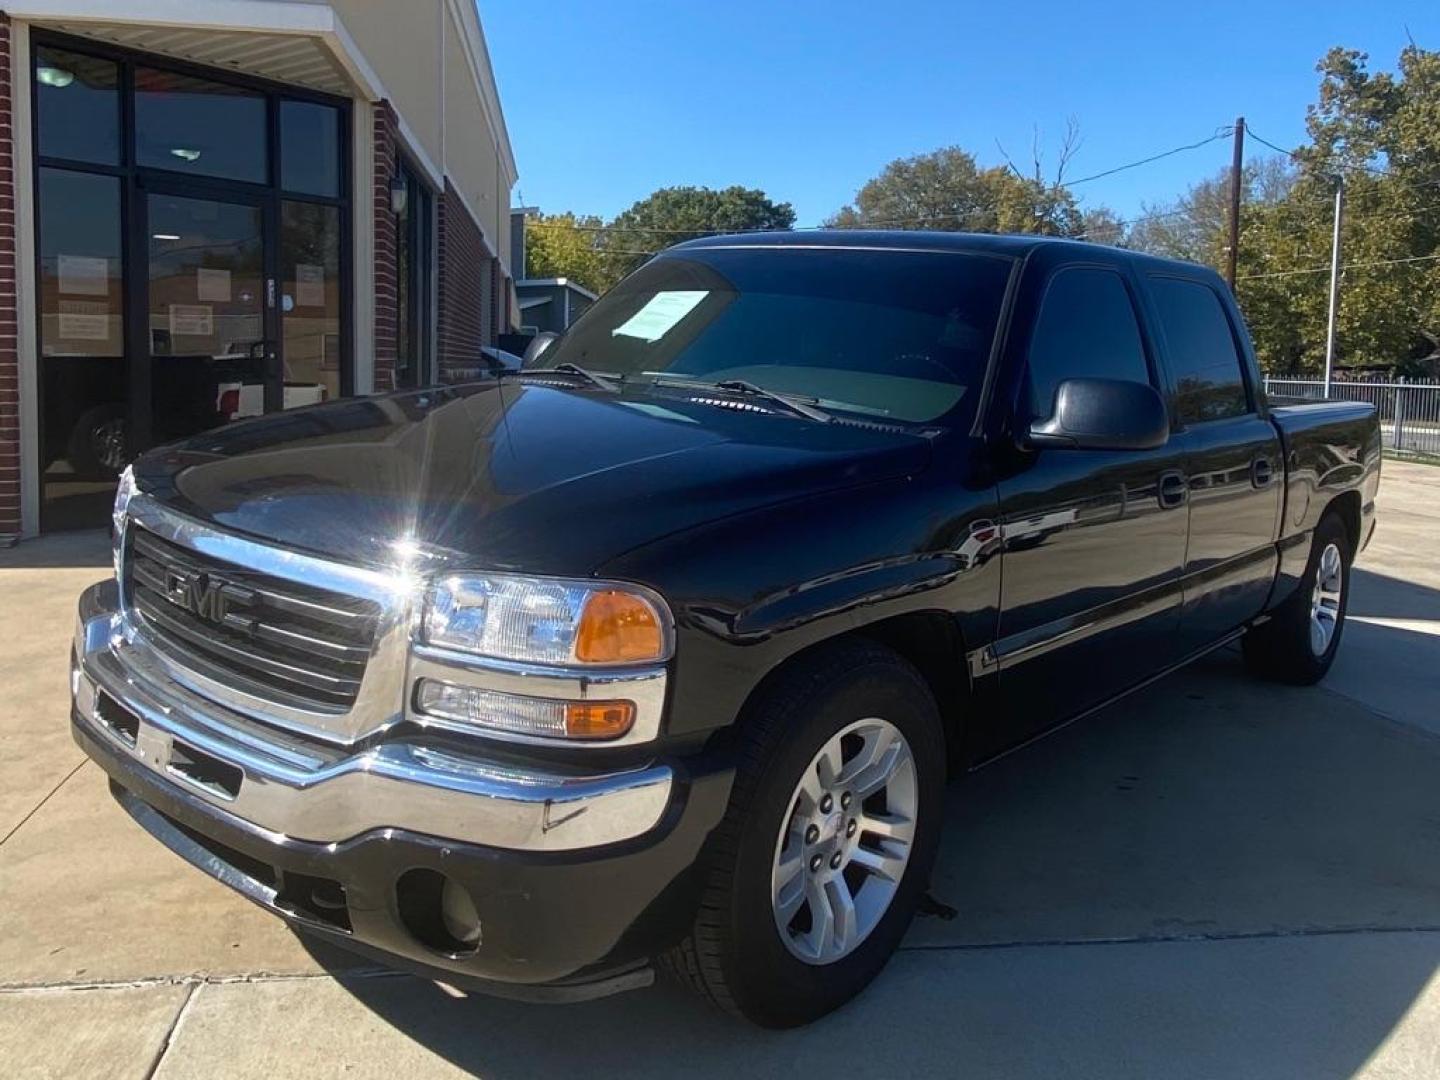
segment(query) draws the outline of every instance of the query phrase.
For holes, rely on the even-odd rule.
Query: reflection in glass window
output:
[[[1054,410],[1056,390],[1063,379],[1079,377],[1102,378],[1149,383],[1149,370],[1136,316],[1128,291],[1120,275],[1107,269],[1072,268],[1062,270],[1048,284],[1027,354],[1032,418],[1049,417]]]
[[[285,100],[280,103],[280,133],[281,187],[288,191],[331,197],[338,196],[340,179],[339,112],[334,107],[308,102]]]
[[[41,405],[42,413],[43,522],[46,529],[92,526],[104,520],[114,490],[114,478],[129,458],[127,359],[124,354],[120,182],[116,177],[46,167],[38,170],[38,217]]]
[[[41,343],[43,356],[119,357],[123,354],[120,180],[111,176],[42,167],[39,178]]]
[[[264,290],[262,212],[258,206],[153,193],[146,200],[149,257],[148,333],[151,356],[152,420],[155,441],[167,441],[210,428],[218,423],[264,412],[265,383]]]
[[[39,151],[41,156],[117,165],[120,157],[118,66],[115,62],[39,45],[35,51],[34,69]]]
[[[340,276],[341,213],[338,207],[285,200],[281,213],[281,310],[284,364],[284,407],[291,408],[339,397],[341,353],[340,324],[341,281]]]
[[[1175,386],[1177,415],[1183,423],[1193,423],[1244,415],[1250,411],[1241,365],[1230,323],[1216,293],[1204,284],[1172,278],[1152,277],[1151,286],[1165,336],[1169,365]]]
[[[814,398],[822,408],[908,422],[928,422],[947,415],[955,426],[967,424],[983,379],[1013,263],[1009,259],[965,253],[776,248],[762,259],[742,248],[693,249],[664,256],[647,264],[598,300],[538,362],[545,367],[567,363],[627,376],[653,372],[712,382],[743,380],[771,390]]]
[[[268,178],[266,103],[262,94],[188,75],[140,67],[135,69],[135,121],[136,161],[140,165],[186,173],[263,183]]]

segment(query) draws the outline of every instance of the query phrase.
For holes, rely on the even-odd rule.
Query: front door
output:
[[[1005,737],[1017,742],[1099,703],[1171,662],[1176,655],[1187,519],[1183,478],[1184,448],[1174,440],[1155,450],[1109,451],[1051,448],[1022,452],[1001,474],[998,484],[1003,542],[1001,612],[994,650],[1006,715]],[[1036,311],[1032,321],[1019,314],[1017,324],[1032,326],[1016,398],[1017,427],[1051,414],[1057,384],[1064,378],[1086,376],[1145,382],[1160,390],[1158,368],[1137,317],[1133,286],[1123,266],[1065,266],[1022,291],[1022,311]]]
[[[282,394],[276,327],[273,227],[264,201],[231,194],[211,194],[188,187],[145,186],[140,193],[140,248],[145,254],[142,342],[137,350],[142,369],[132,387],[132,413],[142,445],[153,445],[188,436],[227,422],[281,408]]]

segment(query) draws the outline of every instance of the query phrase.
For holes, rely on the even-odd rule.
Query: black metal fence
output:
[[[1365,401],[1375,405],[1380,419],[1384,447],[1394,453],[1440,457],[1440,382],[1402,380],[1396,381],[1331,381],[1329,396],[1331,400]],[[1265,383],[1267,394],[1274,398],[1286,398],[1320,400],[1326,398],[1324,382],[1320,380],[1267,377]]]

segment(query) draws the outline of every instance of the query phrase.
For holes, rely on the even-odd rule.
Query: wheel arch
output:
[[[963,766],[965,705],[972,692],[966,660],[966,648],[962,630],[953,615],[939,610],[922,610],[894,615],[816,641],[791,654],[769,671],[747,696],[739,714],[741,723],[773,685],[796,666],[814,660],[819,654],[850,641],[866,641],[888,648],[914,667],[928,687],[938,706],[946,743],[947,763],[950,772],[957,772]]]
[[[1353,559],[1360,549],[1362,524],[1362,496],[1359,490],[1349,490],[1337,494],[1326,506],[1321,516],[1334,512],[1339,516],[1346,529],[1350,544],[1350,557]]]

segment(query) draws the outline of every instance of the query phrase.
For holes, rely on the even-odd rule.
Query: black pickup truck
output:
[[[116,577],[82,596],[73,653],[73,730],[131,816],[182,857],[311,934],[445,982],[530,999],[579,999],[648,984],[660,964],[725,1008],[768,1026],[802,1024],[847,1001],[880,971],[918,908],[937,849],[944,782],[1237,638],[1255,674],[1303,684],[1323,677],[1342,638],[1352,559],[1371,537],[1382,450],[1368,405],[1267,403],[1244,325],[1229,292],[1211,270],[1071,241],[920,233],[821,232],[716,238],[679,245],[646,264],[519,370],[471,385],[333,403],[234,424],[143,455],[125,475],[115,509]]]

